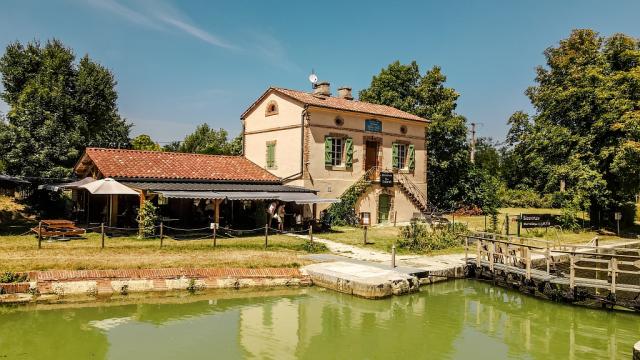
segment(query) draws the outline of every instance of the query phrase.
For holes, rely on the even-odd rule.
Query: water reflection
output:
[[[640,316],[629,314],[604,312],[554,304],[523,296],[517,293],[471,281],[456,281],[425,288],[418,294],[378,301],[370,301],[319,289],[309,289],[273,296],[248,295],[242,298],[224,298],[208,295],[208,299],[186,303],[157,303],[53,309],[0,308],[0,357],[23,359],[173,359],[181,357],[192,359],[233,359],[248,358],[271,359],[398,358],[402,357],[447,359],[478,358],[529,358],[534,359],[563,358],[574,359],[630,358],[631,344],[640,339]]]

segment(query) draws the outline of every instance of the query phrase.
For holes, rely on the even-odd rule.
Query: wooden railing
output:
[[[550,241],[542,239],[508,236],[490,233],[476,233],[465,236],[465,263],[475,265],[477,269],[487,268],[492,274],[498,266],[502,271],[525,275],[524,279],[555,283],[568,286],[571,291],[578,287],[608,290],[611,294],[615,295],[617,291],[625,291],[635,293],[640,293],[640,286],[629,282],[621,283],[618,276],[625,274],[631,277],[635,283],[640,284],[640,248],[607,247],[588,245],[556,245]],[[569,276],[559,273],[551,274],[551,267],[568,260]],[[532,263],[536,255],[546,263],[546,271],[535,269]],[[475,252],[475,260],[470,257],[471,252]],[[585,272],[593,273],[593,276],[585,275]],[[601,273],[607,273],[600,277]]]

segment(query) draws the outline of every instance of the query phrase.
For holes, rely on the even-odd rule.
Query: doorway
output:
[[[391,198],[390,195],[386,194],[380,194],[379,196],[378,209],[378,223],[385,223],[389,221],[390,203]]]
[[[365,144],[365,172],[372,168],[377,166],[378,148],[378,142],[376,141],[367,140]]]

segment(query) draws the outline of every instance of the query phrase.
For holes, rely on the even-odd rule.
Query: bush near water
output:
[[[466,225],[459,223],[449,224],[439,227],[431,227],[414,219],[408,225],[401,227],[398,243],[398,248],[415,251],[426,252],[451,248],[463,245],[463,235],[467,233],[468,229]]]

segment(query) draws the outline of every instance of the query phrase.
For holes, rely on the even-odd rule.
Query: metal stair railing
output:
[[[410,179],[404,174],[398,174],[398,181],[401,185],[401,186],[408,194],[412,195],[419,204],[423,212],[428,212],[431,210],[425,193]]]

